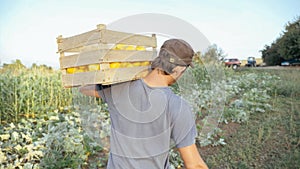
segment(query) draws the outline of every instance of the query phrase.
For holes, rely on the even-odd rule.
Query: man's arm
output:
[[[88,86],[83,86],[79,88],[79,91],[83,94],[88,96],[92,96],[95,97],[100,98],[100,96],[98,92],[97,91],[97,86],[95,85],[86,85]]]
[[[192,145],[180,148],[178,148],[179,151],[182,159],[183,159],[186,169],[208,169],[207,165],[205,163],[201,157],[195,144],[192,144]]]

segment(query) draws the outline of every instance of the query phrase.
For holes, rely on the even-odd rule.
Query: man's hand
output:
[[[178,148],[179,151],[182,159],[183,159],[186,169],[208,169],[207,165],[205,163],[201,157],[195,144],[193,144],[193,145],[180,148]]]
[[[86,85],[88,86],[83,86],[79,88],[79,91],[83,94],[88,96],[92,96],[95,97],[100,98],[100,97],[96,89],[96,85]]]

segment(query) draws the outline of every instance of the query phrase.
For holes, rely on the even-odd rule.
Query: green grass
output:
[[[210,168],[273,168],[300,168],[300,87],[300,74],[299,70],[260,70],[254,72],[259,73],[266,71],[272,74],[278,75],[281,79],[278,83],[273,84],[275,89],[272,93],[272,97],[269,103],[273,105],[273,109],[267,112],[253,114],[247,122],[240,125],[228,124],[233,126],[235,132],[225,131],[224,135],[226,135],[225,139],[227,145],[220,147],[205,147],[200,149],[202,157],[204,158]],[[238,72],[241,73],[246,73],[250,71]],[[230,134],[226,134],[226,132],[231,132]]]

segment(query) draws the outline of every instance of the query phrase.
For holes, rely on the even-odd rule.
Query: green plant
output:
[[[174,149],[172,149],[169,151],[169,155],[170,165],[171,169],[174,169],[183,167],[184,165],[183,161],[180,156],[179,152]]]
[[[82,144],[84,139],[79,127],[78,124],[74,123],[74,120],[68,120],[62,115],[60,120],[55,120],[48,125],[48,132],[44,135],[43,139],[47,148],[44,151],[44,157],[41,162],[41,167],[46,168],[78,168],[85,162],[86,156],[83,144]],[[55,161],[55,163],[52,162]]]
[[[45,70],[35,69],[31,70],[23,68],[24,69],[15,70],[7,69],[9,70],[2,69],[0,76],[0,93],[1,97],[0,108],[0,123],[16,122],[23,118],[34,118],[43,115],[43,113],[48,111],[52,111],[61,107],[64,107],[72,104],[73,92],[69,89],[63,89],[61,86],[60,74],[58,71],[54,72],[49,70]]]

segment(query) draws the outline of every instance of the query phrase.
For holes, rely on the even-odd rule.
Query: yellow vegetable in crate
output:
[[[93,71],[100,70],[100,64],[90,64],[92,65],[88,65],[88,71]]]
[[[128,45],[122,44],[118,44],[112,49],[117,50],[125,50],[127,46]]]
[[[127,68],[134,67],[133,63],[128,63],[127,66]]]
[[[79,66],[79,69],[83,71],[83,72],[87,71],[87,66]]]
[[[141,66],[141,62],[133,62],[133,64],[132,62],[133,66],[135,66],[136,67]]]
[[[145,51],[147,49],[143,46],[136,46],[136,50],[141,51]]]
[[[84,72],[78,68],[80,67],[75,67],[74,73],[77,73]]]
[[[113,62],[111,63],[110,64],[110,68],[120,68],[121,67],[121,63],[119,62]]]
[[[75,68],[73,67],[69,68],[67,68],[66,71],[68,74],[72,74],[75,73]]]
[[[127,67],[129,63],[127,62],[122,62],[120,66],[122,68],[126,68]]]
[[[148,61],[143,61],[145,62],[141,62],[141,66],[146,66],[150,65],[150,62]]]
[[[78,66],[80,67],[76,67],[74,73],[79,73],[87,71],[87,70],[86,66]]]
[[[135,50],[136,48],[132,45],[130,45],[126,47],[126,50]]]

